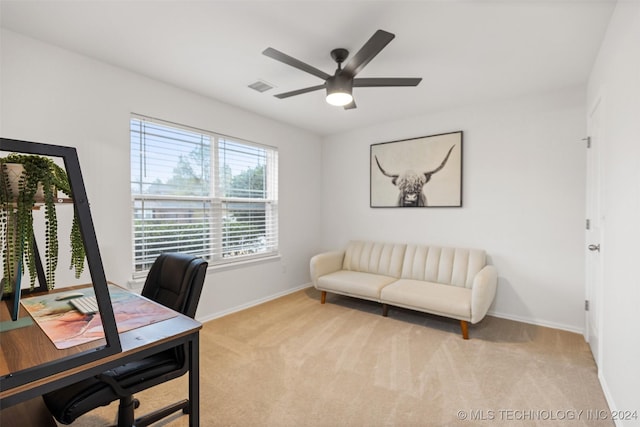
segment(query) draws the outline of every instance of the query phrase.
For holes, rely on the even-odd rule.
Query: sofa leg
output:
[[[468,322],[463,320],[460,320],[460,324],[462,333],[463,339],[467,340],[469,338],[468,335]]]
[[[388,305],[386,304],[382,304],[382,311],[383,309],[382,314],[385,317],[389,316],[388,315]]]
[[[326,300],[327,291],[326,293],[326,291],[321,291],[321,304],[325,304]]]

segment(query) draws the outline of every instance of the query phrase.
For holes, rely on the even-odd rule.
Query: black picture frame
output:
[[[462,207],[462,185],[463,131],[452,132],[401,140],[372,144],[370,148],[370,207],[375,208],[408,207]]]

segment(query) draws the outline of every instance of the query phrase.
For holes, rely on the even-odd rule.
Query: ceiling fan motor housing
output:
[[[352,94],[353,78],[345,75],[339,74],[339,73],[326,80],[326,86],[327,100],[330,104],[340,106],[345,105],[352,101]]]
[[[353,78],[342,74],[338,74],[331,77],[326,81],[327,93],[333,93],[338,92],[352,94]]]

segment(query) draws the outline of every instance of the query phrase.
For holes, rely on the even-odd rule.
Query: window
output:
[[[211,265],[276,255],[278,251],[278,242],[277,149],[213,133],[135,115],[130,122],[132,217],[133,229],[134,275],[143,275],[160,253],[172,251],[190,253],[207,259]]]

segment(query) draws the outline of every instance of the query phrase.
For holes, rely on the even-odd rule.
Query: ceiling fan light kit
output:
[[[357,108],[352,93],[353,87],[386,87],[417,86],[422,79],[418,78],[354,78],[394,37],[394,34],[379,29],[350,60],[343,69],[342,64],[350,54],[346,49],[338,48],[331,51],[331,56],[338,66],[333,76],[326,73],[312,66],[272,48],[264,49],[263,54],[288,65],[325,80],[324,84],[273,95],[281,99],[326,88],[327,95],[326,100],[330,105],[341,106],[345,109],[352,109]]]

